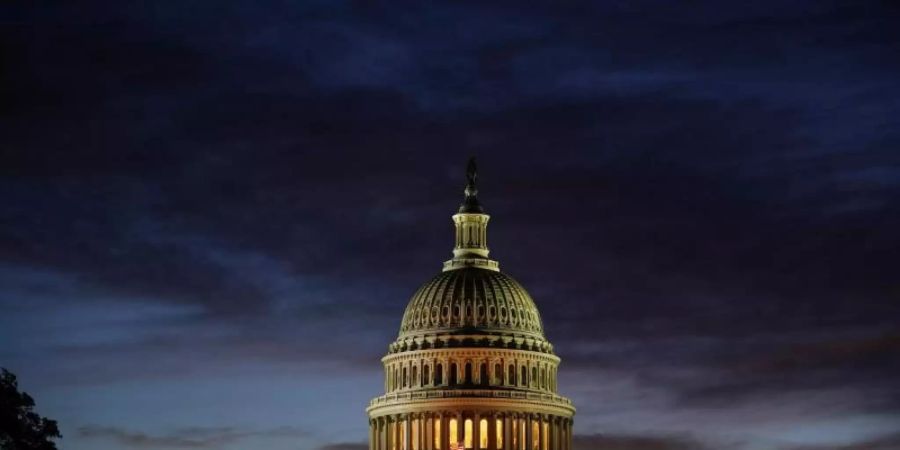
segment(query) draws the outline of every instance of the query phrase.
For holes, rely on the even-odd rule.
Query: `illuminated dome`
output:
[[[533,299],[519,283],[499,270],[499,262],[489,259],[486,230],[490,216],[485,213],[477,198],[475,165],[470,161],[464,203],[452,217],[455,225],[455,245],[452,258],[443,264],[443,271],[422,285],[411,298],[403,316],[398,337],[388,348],[388,354],[382,358],[385,394],[372,399],[368,409],[370,450],[571,450],[571,434],[575,409],[570,400],[557,393],[557,372],[560,361],[545,337],[539,312]]]
[[[401,336],[428,333],[445,332],[449,330],[474,329],[484,333],[517,334],[543,338],[543,331],[538,310],[533,300],[523,287],[511,277],[498,271],[475,268],[464,268],[442,272],[423,285],[412,298],[405,312],[400,330]]]

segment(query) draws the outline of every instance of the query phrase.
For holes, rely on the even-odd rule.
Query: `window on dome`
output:
[[[466,419],[464,423],[464,447],[467,449],[471,449],[473,446],[473,421],[470,419]]]
[[[465,378],[464,383],[467,384],[471,384],[472,382],[472,364],[468,362],[465,365]]]
[[[439,419],[433,421],[434,429],[434,448],[437,450],[441,450],[441,420]]]
[[[483,362],[480,366],[480,380],[481,384],[485,386],[489,384],[489,378],[487,368],[487,364]]]
[[[515,383],[515,369],[514,365],[510,364],[508,368],[508,384],[514,387]]]
[[[503,424],[503,419],[496,419],[495,427],[496,431],[496,448],[500,449],[504,448],[503,435],[504,435]]]
[[[531,450],[540,450],[540,434],[539,423],[536,421],[532,421],[532,435]]]
[[[488,440],[489,436],[488,423],[487,419],[481,419],[479,427],[479,449],[488,449]]]
[[[443,368],[442,364],[438,363],[436,367],[435,372],[435,384],[440,386],[443,382]]]
[[[451,447],[455,444],[459,444],[458,423],[456,418],[450,418],[448,429],[449,433],[449,439]]]
[[[450,371],[449,384],[452,385],[456,385],[457,383],[457,367],[456,363],[451,363],[450,367]]]
[[[431,379],[430,374],[430,366],[426,365],[423,370],[423,384],[427,384],[430,383]]]
[[[503,380],[502,365],[498,363],[496,364],[495,365],[494,372],[495,384],[500,386],[503,382]]]

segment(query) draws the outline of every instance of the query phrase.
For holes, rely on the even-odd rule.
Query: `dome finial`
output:
[[[476,184],[477,176],[477,167],[474,155],[468,161],[466,174],[467,180],[467,184],[465,190],[465,199],[458,212],[461,213],[475,213],[479,214],[484,212],[484,211],[477,198],[477,194],[478,192]]]

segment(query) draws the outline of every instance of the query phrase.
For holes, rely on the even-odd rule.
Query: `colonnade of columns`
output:
[[[385,363],[385,392],[434,386],[478,385],[485,386],[505,386],[520,387],[557,392],[557,367],[553,363],[525,359],[485,358],[455,358],[445,357]]]
[[[509,412],[445,411],[401,414],[382,416],[370,419],[369,450],[450,450],[463,449],[486,450],[571,450],[572,418],[544,414]]]

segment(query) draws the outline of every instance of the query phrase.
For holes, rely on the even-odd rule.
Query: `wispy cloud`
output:
[[[189,449],[194,448],[198,449],[215,448],[241,441],[248,438],[305,438],[309,436],[309,432],[293,427],[282,427],[265,430],[249,430],[238,427],[201,427],[181,428],[166,434],[151,434],[117,427],[101,426],[84,426],[77,429],[77,433],[81,437],[91,439],[104,439],[113,441],[117,444],[127,448],[144,449]]]
[[[369,449],[368,444],[362,443],[337,443],[333,444],[327,444],[319,448],[319,450],[365,450]]]
[[[573,447],[577,450],[708,450],[709,448],[699,443],[688,436],[673,435],[669,436],[654,436],[603,434],[596,434],[592,435],[573,435]]]

